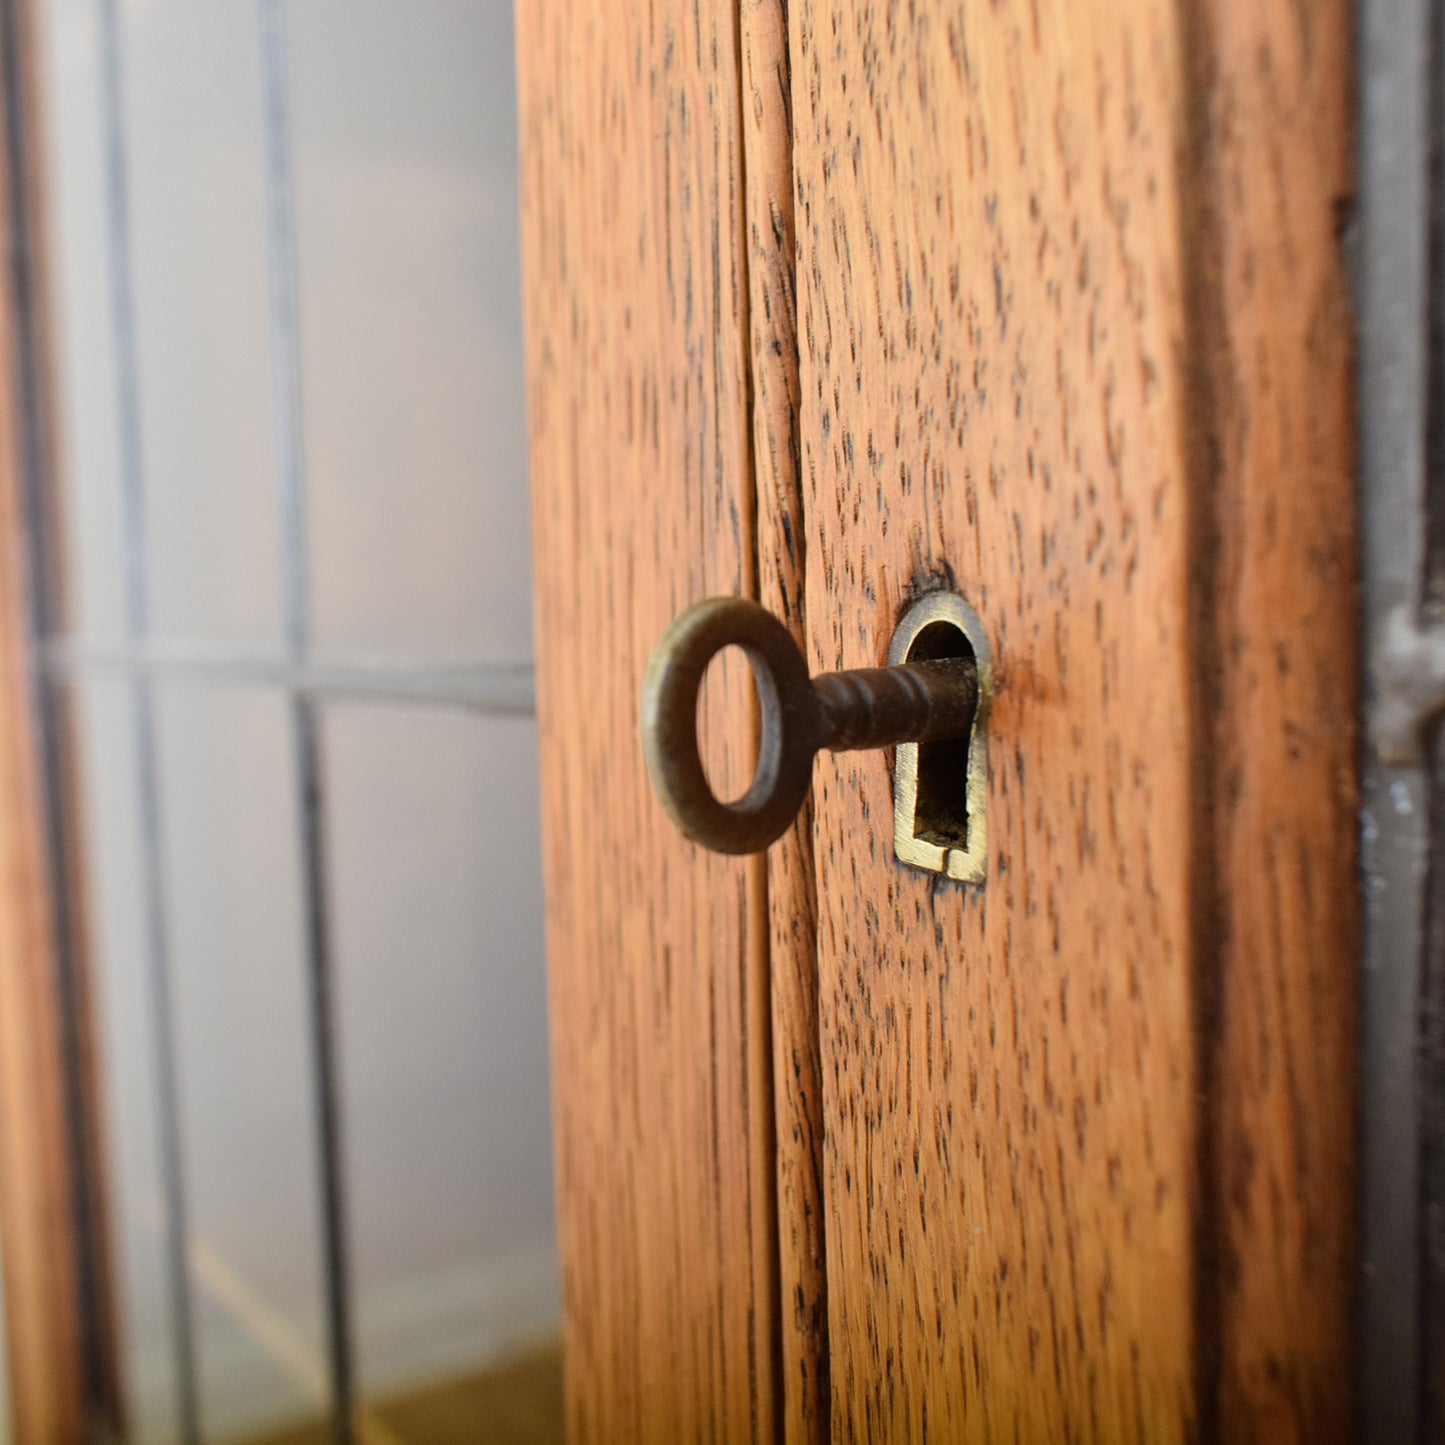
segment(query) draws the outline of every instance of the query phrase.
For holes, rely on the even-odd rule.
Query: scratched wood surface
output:
[[[806,646],[804,619],[806,563],[798,436],[799,385],[796,322],[791,87],[785,0],[741,0],[742,98],[752,351],[752,398],[760,601],[788,624],[800,646]],[[806,800],[792,829],[768,852],[767,869],[778,1177],[780,1328],[782,1350],[784,1439],[800,1444],[827,1440],[830,1410],[822,1159],[822,1066],[818,1025],[816,880],[812,860],[812,804]]]
[[[1353,1147],[1359,926],[1356,875],[1356,538],[1351,325],[1343,260],[1336,236],[1349,217],[1352,182],[1352,8],[1346,1],[1216,0],[1197,8],[1187,47],[1197,120],[1187,233],[1195,238],[1193,319],[1200,516],[1194,575],[1200,586],[1199,694],[1210,704],[1200,744],[1211,758],[1209,934],[1199,941],[1215,992],[1202,1000],[1205,1088],[1217,1105],[1204,1223],[1217,1231],[1205,1248],[1214,1265],[1219,1356],[1214,1426],[1223,1442],[1302,1442],[1349,1439],[1353,1432],[1351,1309],[1355,1276]]]
[[[885,759],[851,754],[821,764],[815,789],[831,1367],[836,1438],[1136,1440],[1338,1438],[1347,1433],[1352,976],[1354,969],[1348,335],[1336,241],[1348,138],[1344,5],[1092,3],[881,6],[866,0],[799,0],[792,13],[807,624],[814,667],[876,665],[900,610],[915,592],[952,581],[982,614],[996,653],[987,886],[974,890],[901,869],[892,858]]]
[[[772,1439],[778,1410],[777,1227],[764,861],[719,858],[683,842],[654,800],[643,772],[637,704],[646,658],[665,626],[685,605],[713,593],[756,595],[756,534],[749,391],[750,327],[737,0],[655,0],[645,5],[538,0],[517,8],[523,170],[523,221],[557,1186],[564,1289],[567,1419],[573,1440],[669,1442]],[[735,781],[751,768],[756,729],[736,667],[705,717],[708,755]]]

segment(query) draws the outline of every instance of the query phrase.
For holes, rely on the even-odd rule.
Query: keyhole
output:
[[[913,604],[900,622],[889,647],[889,664],[959,658],[973,663],[978,682],[978,701],[969,733],[965,738],[899,745],[895,757],[895,853],[902,862],[966,882],[983,883],[987,870],[987,717],[992,685],[991,655],[983,625],[966,601],[955,594],[934,592]]]
[[[967,848],[969,825],[967,784],[970,738],[964,738],[918,744],[917,792],[912,829],[914,837],[950,850]],[[924,661],[960,658],[977,664],[974,649],[961,628],[948,621],[927,623],[907,651],[905,661]]]

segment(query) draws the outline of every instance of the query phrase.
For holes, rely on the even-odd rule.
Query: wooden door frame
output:
[[[79,823],[67,711],[44,670],[39,641],[47,632],[57,573],[51,519],[55,457],[44,174],[46,150],[40,75],[39,0],[0,2],[0,93],[4,106],[0,177],[0,232],[6,243],[0,290],[0,775],[0,1124],[0,1267],[3,1271],[12,1413],[17,1445],[80,1445],[98,1424],[119,1428],[121,1405],[92,1007],[80,899]]]

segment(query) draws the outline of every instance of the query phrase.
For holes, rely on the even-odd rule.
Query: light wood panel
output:
[[[539,0],[518,7],[526,305],[557,1181],[564,1280],[567,1416],[572,1439],[668,1442],[772,1438],[778,1410],[777,1230],[764,860],[718,859],[684,842],[651,797],[638,735],[638,697],[647,653],[678,610],[709,593],[757,594],[749,373],[750,331],[738,11],[734,0],[655,0],[647,5]],[[709,754],[734,779],[750,768],[756,739],[737,667],[705,715]]]
[[[1194,1413],[1189,1212],[1194,1154],[1189,989],[1191,799],[1186,575],[1188,516],[1180,474],[1185,400],[1174,360],[1184,343],[1172,83],[1181,59],[1169,9],[1142,1],[1104,6],[922,6],[905,19],[859,1],[799,6],[794,34],[805,477],[809,484],[809,626],[815,666],[876,666],[905,601],[951,575],[988,626],[995,654],[987,887],[978,891],[900,868],[893,859],[886,760],[844,755],[820,773],[818,840],[831,1321],[836,1433],[843,1438],[1184,1440]]]
[[[892,858],[887,760],[850,754],[821,764],[815,789],[833,1423],[838,1438],[1053,1439],[1338,1438],[1347,1419],[1353,931],[1348,336],[1335,234],[1347,139],[1344,7],[1229,3],[925,3],[902,10],[858,0],[800,0],[792,24],[808,630],[814,667],[876,665],[910,596],[951,581],[982,614],[995,648],[987,885],[979,891],[901,869]]]

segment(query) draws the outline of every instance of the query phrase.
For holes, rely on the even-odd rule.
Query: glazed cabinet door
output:
[[[1354,486],[1349,308],[1338,234],[1350,200],[1350,18],[1347,0],[648,0],[534,0],[519,7],[528,345],[554,1089],[571,1431],[576,1440],[1325,1441],[1351,1430],[1356,975]],[[949,877],[898,857],[891,750],[822,754],[798,822],[764,856],[725,858],[683,840],[651,793],[642,761],[639,696],[649,653],[674,615],[710,594],[754,598],[784,620],[815,672],[883,665],[900,618],[935,591],[963,599],[992,660],[975,877]],[[760,726],[744,665],[726,653],[698,712],[711,781],[720,793],[746,787]]]

